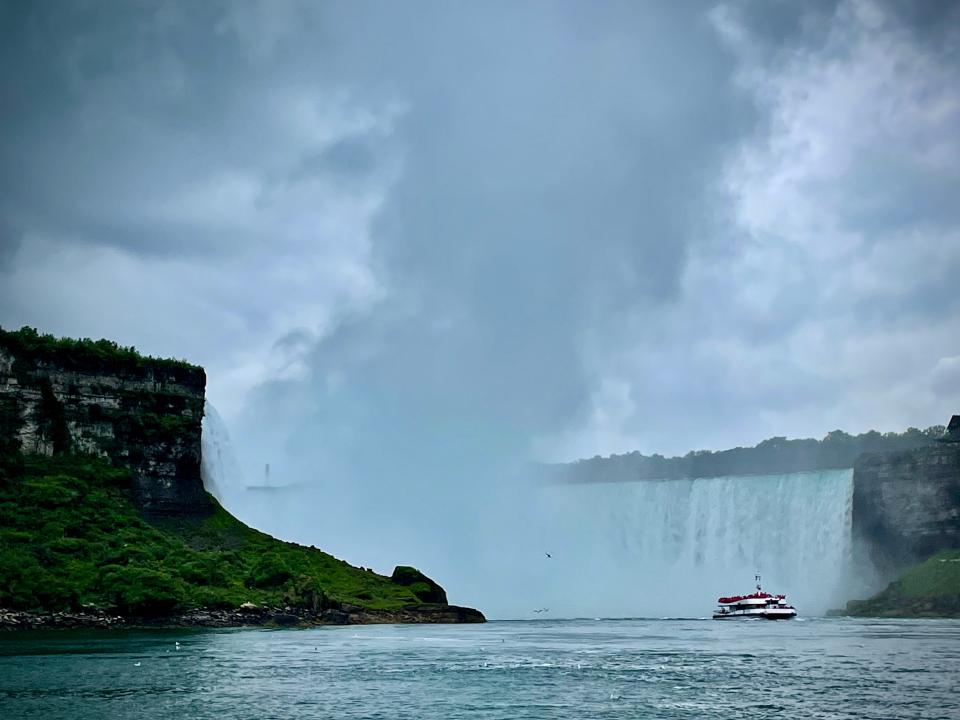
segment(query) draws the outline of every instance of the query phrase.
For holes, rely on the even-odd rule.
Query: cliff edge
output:
[[[0,628],[142,625],[275,625],[389,622],[484,622],[480,611],[448,604],[443,588],[412,567],[398,566],[392,578],[350,565],[316,548],[286,543],[248,527],[226,512],[204,489],[200,474],[205,378],[203,369],[185,362],[145,357],[109,341],[57,339],[28,328],[13,332],[0,330]]]
[[[844,610],[830,611],[831,615],[890,617],[960,617],[960,416],[953,415],[944,435],[929,445],[904,451],[864,454],[857,459],[854,469],[852,528],[855,546],[883,578],[896,578],[869,599],[850,601]]]
[[[29,327],[16,332],[0,331],[0,434],[16,440],[22,452],[47,456],[68,453],[92,454],[131,470],[133,499],[146,515],[205,515],[213,511],[201,480],[201,427],[206,377],[203,369],[185,362],[144,357],[131,348],[125,348],[106,340],[67,340],[41,335]]]
[[[874,565],[888,576],[943,549],[960,548],[960,443],[942,442],[902,452],[863,454],[854,466],[853,519],[854,538],[867,546]]]

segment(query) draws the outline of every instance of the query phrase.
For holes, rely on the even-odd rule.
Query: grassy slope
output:
[[[410,588],[394,584],[387,578],[351,566],[319,550],[282,542],[245,526],[217,505],[213,516],[203,520],[149,524],[141,518],[129,497],[130,474],[89,456],[26,456],[7,450],[0,459],[0,607],[30,610],[67,610],[92,605],[134,615],[159,615],[197,607],[236,607],[244,602],[275,605],[289,604],[304,607],[334,607],[343,602],[374,609],[394,609],[420,602]]]
[[[894,617],[960,617],[960,550],[945,550],[910,568],[881,592],[866,600],[849,602],[846,613],[857,616]]]

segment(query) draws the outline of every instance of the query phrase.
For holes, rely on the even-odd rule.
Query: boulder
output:
[[[399,585],[409,587],[417,598],[424,603],[439,604],[446,605],[448,601],[444,589],[431,579],[415,568],[408,566],[396,566],[391,577],[391,581]]]
[[[350,623],[350,615],[347,613],[339,610],[331,609],[322,611],[321,618],[324,623],[339,625],[345,625]]]
[[[294,614],[283,612],[273,612],[268,617],[268,621],[277,625],[284,626],[292,626],[297,624],[300,622],[300,618]]]

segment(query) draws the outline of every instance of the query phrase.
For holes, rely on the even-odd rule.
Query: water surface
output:
[[[390,626],[334,627],[304,630],[0,633],[0,718],[97,718],[217,718],[415,718],[420,719],[499,718],[960,718],[960,621],[875,621],[840,619],[803,619],[792,622],[681,620],[520,621],[468,626]]]

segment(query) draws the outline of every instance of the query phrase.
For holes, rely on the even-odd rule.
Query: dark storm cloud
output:
[[[377,166],[375,151],[368,141],[361,139],[346,139],[338,142],[322,152],[304,159],[294,172],[291,179],[295,180],[324,171],[345,175],[364,175],[373,171]]]
[[[235,249],[231,240],[196,216],[182,217],[177,193],[212,169],[254,168],[258,174],[266,171],[264,156],[272,150],[263,138],[275,130],[270,114],[278,111],[264,95],[272,78],[261,75],[238,40],[223,24],[226,9],[218,4],[108,3],[41,4],[5,3],[0,44],[0,82],[3,88],[0,187],[18,222],[52,235],[149,254],[184,254]]]
[[[80,335],[102,334],[207,364],[211,395],[233,426],[248,463],[323,489],[325,498],[357,506],[336,519],[341,537],[375,537],[362,523],[391,525],[398,544],[436,520],[437,507],[462,507],[507,461],[539,453],[555,458],[631,449],[674,452],[755,442],[766,436],[931,423],[955,400],[956,314],[958,143],[956,5],[854,2],[776,3],[299,3],[0,3],[0,268],[0,320]],[[455,512],[442,522],[468,522]]]
[[[365,7],[330,6],[319,24],[342,28],[330,51],[335,74],[352,79],[354,87],[380,87],[409,104],[399,130],[405,158],[403,173],[380,225],[374,253],[392,289],[418,308],[391,321],[389,329],[371,318],[371,333],[389,333],[388,351],[360,374],[385,372],[405,379],[404,388],[434,387],[449,403],[489,415],[489,421],[511,423],[527,432],[561,421],[582,408],[587,390],[578,347],[583,334],[607,328],[620,314],[674,299],[693,227],[724,146],[751,124],[750,107],[729,90],[732,59],[724,52],[699,7],[651,12],[630,4],[608,5],[593,13],[574,5],[452,5],[418,13],[417,6],[369,11]],[[410,397],[410,409],[429,401]]]
[[[764,51],[773,54],[795,52],[798,46],[822,43],[823,37],[829,31],[830,21],[840,4],[839,0],[812,0],[800,6],[787,0],[745,0],[741,2],[728,3],[728,7],[736,14],[744,29]]]
[[[905,28],[914,33],[924,42],[934,42],[938,49],[952,55],[953,60],[957,60],[958,47],[957,42],[957,29],[960,25],[960,4],[955,0],[945,0],[941,2],[912,3],[895,0],[887,0],[881,3],[883,9]]]
[[[0,272],[2,272],[8,267],[21,244],[22,238],[21,232],[0,214]]]

